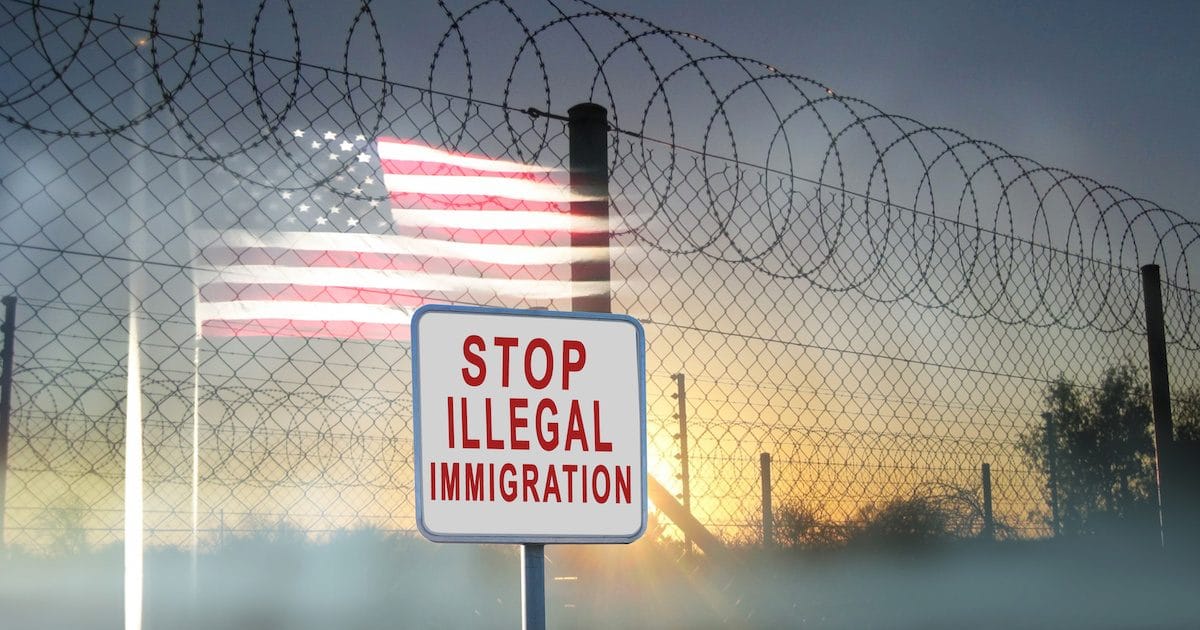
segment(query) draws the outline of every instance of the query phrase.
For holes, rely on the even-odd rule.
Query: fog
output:
[[[1195,550],[1164,553],[1150,540],[1143,544],[1111,538],[1049,541],[947,541],[915,546],[862,545],[816,550],[737,549],[721,562],[685,552],[677,541],[644,539],[631,545],[548,546],[546,579],[548,625],[557,628],[777,628],[939,628],[1065,628],[1194,627],[1200,616],[1200,577]],[[317,543],[284,526],[233,537],[200,552],[194,562],[188,550],[150,548],[146,555],[144,628],[511,628],[520,625],[519,553],[515,545],[435,545],[413,535],[366,529],[339,532]],[[4,628],[119,628],[123,625],[121,548],[112,546],[75,555],[37,556],[10,550],[0,582],[1,621]]]

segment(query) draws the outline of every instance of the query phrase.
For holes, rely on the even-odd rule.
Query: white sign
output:
[[[429,539],[442,542],[584,543],[595,542],[631,542],[641,536],[646,524],[646,424],[644,332],[638,320],[622,315],[427,305],[416,312],[412,320],[416,505],[418,529]]]

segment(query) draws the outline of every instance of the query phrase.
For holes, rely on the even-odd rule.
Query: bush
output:
[[[774,535],[774,542],[776,546],[789,549],[806,549],[835,546],[842,541],[841,528],[832,522],[822,507],[801,501],[790,501],[783,504],[775,510],[773,515]]]
[[[984,533],[984,510],[982,502],[974,490],[946,484],[924,484],[914,489],[910,495],[894,497],[881,504],[871,503],[864,506],[857,513],[855,526],[846,534],[848,543],[870,546],[919,547],[943,541],[971,539]],[[1002,538],[1012,537],[1013,531],[1010,526],[993,519],[993,535]]]

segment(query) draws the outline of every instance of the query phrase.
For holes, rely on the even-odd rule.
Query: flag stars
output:
[[[354,148],[354,146],[351,142],[347,141],[342,141],[339,146],[340,150],[344,152],[348,152]]]
[[[312,149],[319,149],[323,147],[324,145],[320,141],[314,140],[313,140],[310,145]]]
[[[380,202],[377,200],[372,199],[369,203],[370,207],[375,208],[379,206]]]
[[[363,194],[363,190],[359,187],[356,186],[350,190],[351,194],[356,195],[361,195]]]
[[[305,133],[302,129],[297,129],[293,130],[292,135],[296,138],[303,138]]]
[[[363,163],[369,163],[371,156],[364,152],[362,152],[357,155],[358,162]]]
[[[298,207],[298,211],[302,213],[308,212],[309,211],[311,207],[307,204],[300,204]]]
[[[369,185],[373,184],[375,180],[374,180],[372,176],[368,175],[368,176],[364,178],[363,182],[365,185]]]
[[[366,139],[364,135],[360,134],[359,134],[355,136],[355,141],[358,142],[364,142]]]
[[[339,156],[335,153],[329,153],[328,155],[328,159],[331,160],[338,160]]]
[[[327,131],[323,134],[323,138],[326,140],[334,140],[337,138],[337,134],[336,134],[331,131]]]
[[[353,227],[357,225],[359,221],[355,218],[352,217],[347,219],[347,226],[349,227]]]
[[[282,199],[287,200],[291,199],[292,193],[289,191],[285,191],[281,193],[281,195]]]
[[[340,207],[335,205],[330,208],[330,213],[333,214],[339,214],[341,210]]]
[[[315,221],[317,225],[325,225],[328,221],[326,217],[322,216],[317,216],[319,217],[316,217]]]

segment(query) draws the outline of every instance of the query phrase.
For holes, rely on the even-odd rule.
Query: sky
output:
[[[636,14],[664,26],[700,34],[736,54],[757,58],[786,71],[810,77],[845,95],[861,97],[887,112],[910,116],[925,123],[954,127],[978,139],[992,140],[1012,152],[1120,187],[1198,221],[1200,210],[1200,2],[1028,2],[890,2],[886,1],[808,2],[765,0],[737,3],[702,0],[687,3],[665,0],[600,0],[599,7]]]

